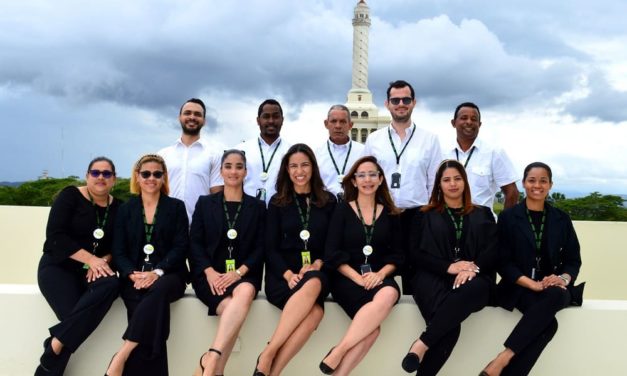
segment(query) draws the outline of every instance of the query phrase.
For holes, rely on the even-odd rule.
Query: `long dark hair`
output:
[[[441,162],[436,174],[433,188],[428,205],[422,207],[420,210],[424,212],[435,209],[439,212],[444,212],[445,202],[441,186],[442,175],[447,168],[453,168],[457,170],[463,179],[464,185],[464,189],[462,198],[463,206],[462,214],[464,215],[470,213],[474,207],[471,200],[471,194],[466,172],[462,164],[455,160],[449,159]]]
[[[329,193],[325,191],[324,184],[320,175],[319,168],[314,153],[310,147],[302,143],[298,143],[291,146],[283,157],[281,163],[276,184],[276,189],[277,193],[272,202],[278,206],[285,206],[291,203],[295,192],[288,170],[289,160],[291,156],[297,153],[302,153],[306,155],[310,162],[312,167],[312,173],[310,183],[312,196],[311,200],[314,205],[320,208],[326,205],[329,199]]]
[[[381,204],[389,210],[391,214],[399,214],[401,211],[395,205],[389,191],[384,173],[382,168],[378,163],[377,159],[373,156],[364,156],[355,161],[349,171],[345,176],[342,182],[344,193],[344,197],[347,202],[353,201],[357,199],[359,191],[354,184],[355,174],[358,168],[363,164],[368,162],[372,163],[376,166],[377,170],[382,178],[382,184],[377,189],[375,193],[375,202]]]

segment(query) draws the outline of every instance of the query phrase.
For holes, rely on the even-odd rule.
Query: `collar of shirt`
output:
[[[272,148],[276,145],[281,141],[281,137],[280,136],[271,144],[267,144],[265,140],[260,136],[258,136],[259,143],[260,142],[261,142],[262,147],[267,148],[265,149]]]
[[[196,147],[200,147],[204,150],[207,146],[206,142],[201,138],[200,138],[194,142],[190,145],[189,146],[184,144],[181,139],[180,136],[176,141],[177,148],[178,147],[182,147],[189,148]]]
[[[398,143],[402,146],[407,143],[410,139],[412,135],[412,134],[416,127],[414,123],[412,121],[412,124],[407,128],[405,128],[405,138],[401,141],[400,135],[398,133],[391,123],[388,127],[391,133],[393,141],[396,143],[398,140]],[[400,153],[400,150],[398,150],[398,153]]]
[[[453,142],[453,144],[451,148],[452,151],[458,150],[459,154],[464,156],[468,155],[473,148],[473,147],[478,150],[475,151],[477,151],[481,149],[481,142],[479,138],[476,138],[472,145],[469,147],[467,151],[463,151],[459,145],[456,139]]]
[[[344,144],[336,144],[329,139],[328,138],[327,142],[331,147],[334,151],[342,152],[347,151],[352,141],[349,138],[349,141]]]

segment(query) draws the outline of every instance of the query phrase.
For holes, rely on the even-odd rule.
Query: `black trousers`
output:
[[[86,281],[85,272],[69,263],[58,264],[50,262],[49,256],[43,255],[38,268],[38,284],[41,292],[52,309],[60,322],[49,329],[50,335],[56,337],[70,352],[75,352],[78,348],[96,328],[102,320],[119,294],[119,281],[117,277],[104,277],[90,283]]]
[[[155,281],[149,289],[136,290],[130,280],[124,282],[121,294],[127,309],[128,326],[122,338],[139,344],[132,352],[125,366],[124,375],[168,375],[166,342],[169,336],[170,326],[170,304],[183,296],[186,286],[183,277],[177,274],[166,274]]]
[[[557,330],[558,326],[555,316],[557,312],[569,305],[570,299],[570,294],[567,290],[556,287],[551,287],[539,292],[534,292],[525,288],[515,306],[523,315],[503,345],[512,350],[515,354],[510,363],[504,370],[502,375],[527,375],[533,367],[546,346],[550,342]]]
[[[461,323],[471,314],[480,310],[488,304],[490,296],[490,281],[485,278],[478,277],[467,282],[458,288],[447,293],[431,317],[424,317],[427,324],[425,331],[421,334],[420,338],[429,348],[421,362],[419,372],[420,376],[436,375],[448,359],[460,335]]]

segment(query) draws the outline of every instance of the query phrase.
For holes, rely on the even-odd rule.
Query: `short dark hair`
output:
[[[546,164],[542,162],[533,162],[525,167],[523,175],[523,184],[526,179],[529,172],[532,168],[542,168],[546,170],[549,178],[549,182],[553,183],[552,182],[552,171],[550,167]]]
[[[463,107],[467,107],[474,108],[477,112],[479,116],[479,120],[481,117],[481,115],[479,107],[475,104],[471,102],[465,102],[458,105],[455,110],[453,119],[456,119],[458,115],[459,110]]]
[[[412,99],[415,99],[415,92],[413,87],[407,82],[403,80],[395,80],[397,81],[390,82],[387,91],[387,98],[389,101],[390,97],[390,93],[392,88],[400,89],[401,88],[405,87],[409,87]]]
[[[273,99],[266,99],[259,105],[258,110],[258,117],[260,117],[263,111],[263,107],[266,105],[275,105],[279,107],[279,109],[281,116],[283,116],[283,112],[282,108],[280,104],[277,100]]]
[[[327,116],[327,120],[330,115],[332,111],[336,110],[340,110],[346,112],[349,122],[353,121],[351,119],[350,111],[347,106],[346,106],[342,104],[334,104],[336,105],[332,105],[328,111]]]
[[[91,160],[88,166],[87,172],[89,172],[94,164],[97,162],[106,162],[110,164],[113,173],[115,177],[116,172],[115,167],[115,166],[112,160],[104,156],[98,156]]]
[[[201,106],[203,110],[203,117],[205,117],[206,113],[206,109],[205,105],[203,101],[197,98],[190,98],[190,99],[183,103],[180,108],[179,115],[183,114],[182,113],[182,110],[185,104],[189,103],[193,103],[197,104]]]

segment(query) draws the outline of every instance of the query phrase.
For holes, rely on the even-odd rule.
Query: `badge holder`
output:
[[[104,237],[104,230],[100,229],[101,228],[96,228],[93,232],[94,242],[92,243],[93,247],[92,254],[94,255],[96,254],[96,250],[99,244],[98,241]],[[82,268],[86,270],[89,269],[89,265],[85,263]]]
[[[256,198],[262,201],[265,201],[266,199],[266,189],[264,188],[258,188],[256,192]]]
[[[299,233],[300,237],[303,241],[304,245],[304,249],[301,253],[301,258],[302,264],[303,266],[310,265],[311,265],[311,256],[310,251],[307,250],[307,246],[308,240],[310,237],[310,232],[307,230],[303,230]]]
[[[368,262],[368,256],[372,254],[373,250],[372,246],[368,245],[365,245],[362,250],[363,254],[365,255],[365,259],[364,263],[360,267],[360,271],[362,275],[372,272],[372,270],[371,266]]]
[[[401,174],[398,172],[396,172],[391,175],[391,183],[390,188],[397,189],[401,188],[400,187],[401,179]]]
[[[144,260],[141,271],[144,272],[148,272],[153,270],[154,269],[154,265],[150,262],[149,256],[153,253],[154,253],[154,248],[155,247],[150,244],[146,244],[143,249],[144,253],[146,254],[146,258]]]

